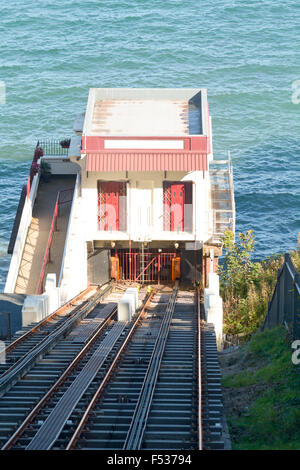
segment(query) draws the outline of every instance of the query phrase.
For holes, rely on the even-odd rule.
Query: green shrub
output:
[[[284,254],[276,254],[265,259],[260,262],[255,262],[251,261],[251,256],[254,251],[255,239],[253,231],[249,230],[245,234],[239,233],[237,242],[234,242],[234,234],[230,231],[226,231],[223,237],[224,258],[218,269],[218,273],[220,277],[220,293],[223,299],[224,317],[224,332],[233,335],[237,335],[244,334],[246,339],[257,329],[264,319],[267,312],[268,303],[271,299],[277,280],[277,273],[284,261]],[[297,270],[300,271],[300,247],[298,244],[298,248],[290,253],[293,262]]]

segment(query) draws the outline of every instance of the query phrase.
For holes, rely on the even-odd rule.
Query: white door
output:
[[[153,215],[152,210],[153,188],[153,181],[142,181],[137,183],[136,188],[136,205],[137,209],[136,214],[136,229],[140,236],[142,236],[145,238],[150,238],[153,230]]]

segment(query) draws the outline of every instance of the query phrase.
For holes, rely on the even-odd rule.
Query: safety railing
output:
[[[277,275],[277,281],[272,298],[268,306],[268,310],[262,329],[270,328],[280,324],[285,324],[292,333],[293,339],[300,339],[300,282],[299,275],[288,253],[284,257],[284,262]]]
[[[235,207],[234,190],[233,173],[230,152],[228,152],[228,160],[214,160],[210,162],[209,172],[210,176],[212,212],[213,216],[212,225],[213,236],[218,239],[224,234],[225,230],[230,230],[235,234]]]
[[[30,168],[30,170],[27,182],[27,191],[26,189],[27,195],[27,199],[29,199],[30,194],[33,180],[34,176],[38,173],[39,169],[39,166],[37,162],[38,162],[39,158],[43,156],[43,150],[40,146],[38,141],[37,144],[35,148],[34,153],[33,159]]]
[[[68,156],[68,150],[70,143],[70,139],[60,140],[52,139],[47,140],[42,140],[37,142],[34,152],[34,154],[30,169],[30,171],[27,183],[27,200],[30,194],[32,182],[35,174],[39,171],[39,166],[38,161],[41,157],[46,156]]]
[[[67,156],[70,143],[70,139],[58,140],[60,139],[48,139],[46,140],[41,140],[38,142],[39,146],[43,149],[43,154],[48,157],[55,156]]]
[[[135,249],[128,253],[127,250],[119,250],[118,254],[120,262],[120,280],[131,280],[137,282],[167,282],[172,280],[172,259],[176,257],[176,252],[163,252],[153,253],[147,252],[143,253],[136,249]]]
[[[57,231],[57,221],[59,214],[59,210],[61,205],[72,202],[73,188],[59,191],[57,197],[52,219],[49,235],[45,251],[43,259],[43,262],[40,274],[37,288],[36,293],[38,295],[42,293],[44,289],[44,281],[46,270],[47,265],[51,260],[51,247],[53,239],[54,232]]]
[[[229,230],[235,233],[235,225],[233,212],[232,210],[218,209],[214,209],[212,210],[213,222],[213,232],[214,236],[222,236],[226,230]]]
[[[29,198],[31,189],[31,178],[29,174],[26,187],[26,195],[27,199]]]

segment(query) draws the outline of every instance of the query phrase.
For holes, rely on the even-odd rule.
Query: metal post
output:
[[[275,289],[276,289],[277,299],[276,318],[276,322],[277,326],[279,324],[280,308],[280,282],[281,270],[279,269],[277,273],[277,283]]]
[[[214,249],[210,249],[210,273],[214,273]]]
[[[195,285],[196,283],[197,276],[196,273],[196,266],[197,262],[196,255],[196,242],[195,240],[194,249],[194,270],[193,281]]]
[[[7,339],[11,339],[12,336],[11,331],[11,316],[10,312],[7,312],[6,316],[7,320]]]
[[[271,303],[272,302],[268,301],[268,308],[266,322],[268,328],[270,325],[270,313]]]
[[[294,299],[293,326],[293,339],[300,339],[300,277],[298,273],[296,273],[294,279]]]
[[[289,274],[288,276],[287,264],[289,260],[289,254],[286,253],[284,256],[284,293],[283,306],[284,310],[283,315],[283,321],[285,321],[288,323],[290,322],[288,313],[289,309],[288,303],[289,304],[288,282]]]
[[[161,262],[160,257],[160,253],[158,253],[158,284],[160,284],[160,268]]]
[[[131,262],[132,262],[131,257],[131,240],[129,240],[129,278],[131,282],[132,278],[132,274],[131,276],[132,269]]]
[[[142,257],[141,261],[142,265],[142,286],[144,286],[144,244],[142,241]]]

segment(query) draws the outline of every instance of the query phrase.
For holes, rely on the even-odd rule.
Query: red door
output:
[[[109,231],[117,231],[126,229],[125,223],[126,221],[126,205],[123,198],[126,196],[126,184],[121,182],[99,182],[98,192],[99,228],[100,230]]]
[[[163,206],[164,204],[163,213],[163,222],[164,230],[166,231],[170,231],[170,222],[171,202],[171,184],[168,182],[164,181],[163,184]]]
[[[192,227],[192,184],[189,182],[164,182],[164,230],[177,232],[184,231],[191,231]]]

